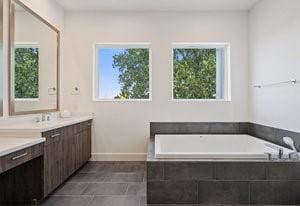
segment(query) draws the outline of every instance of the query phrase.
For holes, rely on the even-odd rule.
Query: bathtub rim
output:
[[[148,140],[146,163],[157,162],[163,163],[166,162],[211,162],[267,162],[276,162],[280,163],[287,162],[285,163],[294,162],[300,162],[300,159],[298,160],[275,159],[270,159],[272,160],[266,159],[209,159],[189,158],[156,158],[155,155],[155,148],[154,144],[155,140],[155,137],[151,137]],[[255,138],[262,139],[258,137],[257,137]]]
[[[238,159],[242,160],[247,159],[257,159],[268,160],[268,153],[253,153],[249,152],[245,153],[237,152],[219,153],[215,152],[210,153],[208,152],[203,153],[199,152],[186,152],[182,153],[176,152],[162,152],[160,141],[156,141],[156,136],[159,136],[159,139],[164,137],[163,136],[169,137],[174,135],[175,136],[199,136],[197,135],[204,136],[245,136],[250,137],[261,143],[274,145],[276,147],[281,148],[286,152],[284,152],[286,156],[285,158],[287,158],[287,154],[293,152],[291,149],[282,146],[263,139],[258,138],[249,134],[158,134],[154,136],[154,146],[155,150],[154,154],[155,158],[160,159],[173,159],[171,158],[180,159],[212,159],[216,160],[231,159]],[[277,154],[274,148],[274,153],[271,154],[273,155]],[[157,154],[156,151],[160,151]]]

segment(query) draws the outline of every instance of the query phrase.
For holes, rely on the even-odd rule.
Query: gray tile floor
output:
[[[55,191],[46,201],[41,204],[43,206],[146,206],[146,166],[144,162],[89,162],[72,176],[69,180]],[[163,206],[177,206],[173,204],[168,205],[160,205]],[[195,205],[180,205],[183,206],[197,206]],[[212,205],[201,205],[204,206],[214,206]]]
[[[144,162],[89,162],[72,176],[69,180],[55,191],[46,201],[41,204],[43,206],[142,206],[146,205],[146,166]]]

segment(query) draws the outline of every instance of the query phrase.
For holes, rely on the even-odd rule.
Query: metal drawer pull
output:
[[[13,157],[12,160],[16,160],[27,155],[29,153],[23,153],[23,154]]]
[[[60,136],[62,134],[58,133],[56,134],[55,134],[51,136],[52,138],[55,137]]]

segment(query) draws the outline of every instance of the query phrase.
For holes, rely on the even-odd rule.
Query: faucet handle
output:
[[[45,113],[42,113],[41,117],[42,116],[41,120],[43,121],[41,122],[45,121],[46,117],[46,114]]]
[[[267,158],[268,160],[272,160],[272,153],[265,153],[266,156],[267,154]]]
[[[49,112],[44,112],[46,113],[42,113],[41,121],[44,121],[42,122],[46,121],[50,121],[51,119],[51,113]]]
[[[278,159],[283,159],[283,156],[284,152],[283,148],[279,147],[279,146],[268,143],[265,143],[265,146],[277,151],[278,153],[277,152],[278,156]]]
[[[51,119],[51,115],[53,114],[49,112],[47,113],[46,114],[46,121],[50,121]]]
[[[47,121],[50,121],[51,120],[51,116],[49,114],[47,117]]]
[[[41,119],[40,116],[36,116],[35,118],[35,122],[38,123],[42,120]]]
[[[284,149],[280,148],[278,150],[278,159],[282,159],[283,157],[283,150]]]

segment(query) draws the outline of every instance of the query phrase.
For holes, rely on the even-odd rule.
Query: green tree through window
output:
[[[15,48],[15,98],[38,98],[39,88],[39,49],[37,48]]]
[[[121,86],[120,93],[114,99],[149,99],[149,49],[145,49],[141,48],[137,49],[129,49],[124,49],[124,52],[117,54],[113,56],[113,68],[119,69],[119,74],[118,81]]]
[[[216,99],[216,49],[183,49],[179,48],[173,50],[173,99]]]

